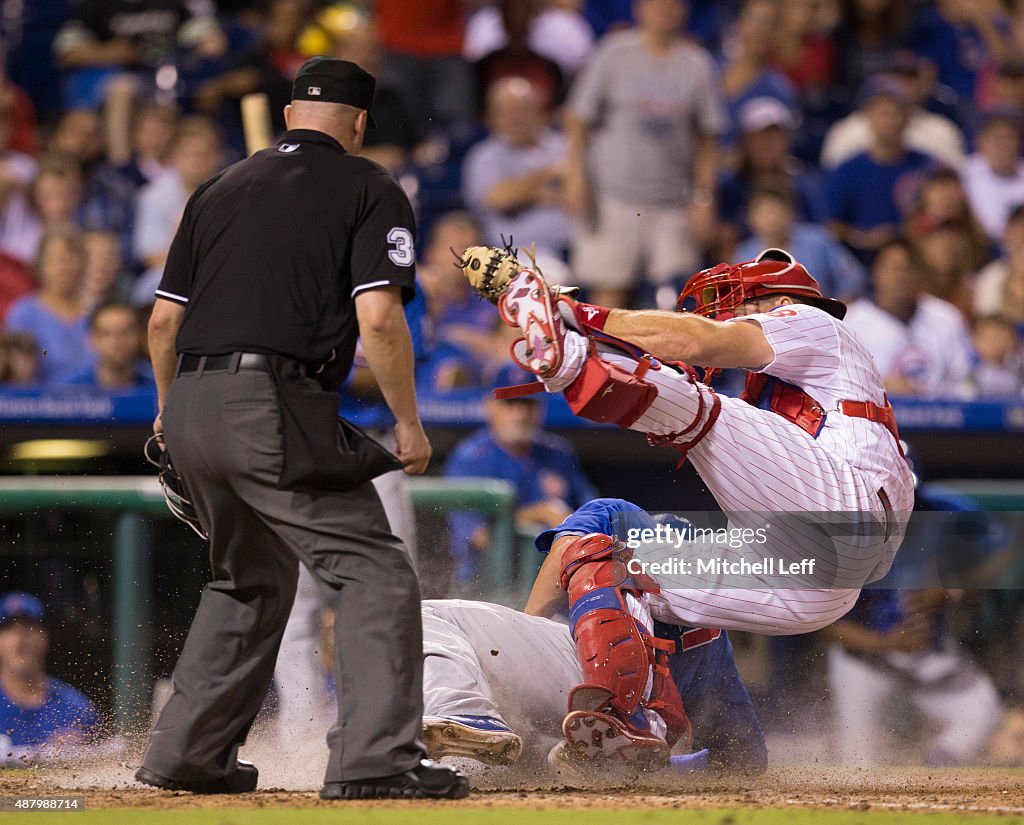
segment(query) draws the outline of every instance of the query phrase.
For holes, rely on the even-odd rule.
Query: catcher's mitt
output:
[[[496,305],[510,280],[524,268],[510,249],[484,246],[472,246],[467,248],[459,258],[458,265],[476,291]]]

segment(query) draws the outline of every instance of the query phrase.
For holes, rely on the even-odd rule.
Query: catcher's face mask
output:
[[[746,301],[776,294],[787,294],[795,296],[805,303],[813,305],[840,319],[845,316],[846,306],[842,302],[824,297],[818,283],[802,265],[797,262],[785,250],[767,249],[753,261],[733,265],[723,264],[704,270],[691,278],[682,291],[677,301],[677,311],[688,311],[719,320],[726,320],[735,317],[737,308]]]
[[[148,463],[157,468],[159,481],[168,507],[173,515],[188,526],[204,541],[210,537],[200,521],[184,481],[174,468],[168,451],[161,448],[163,441],[162,435],[156,434],[147,439],[144,446],[144,455]]]

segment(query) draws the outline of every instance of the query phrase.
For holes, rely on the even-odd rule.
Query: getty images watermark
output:
[[[627,511],[616,514],[612,525],[614,534],[632,550],[632,558],[625,560],[630,575],[648,574],[663,588],[733,589],[939,588],[1024,588],[1024,574],[1007,575],[1005,557],[1014,546],[1012,524],[1024,524],[1024,512],[989,512],[979,509],[949,509],[901,514],[897,517],[876,512],[746,512],[725,514],[709,511],[662,513]]]
[[[676,524],[659,523],[652,527],[628,527],[625,532],[627,546],[636,551],[646,547],[658,550],[672,549],[679,551],[685,548],[689,551],[685,556],[675,555],[659,560],[650,560],[636,555],[627,562],[627,571],[632,574],[646,574],[654,577],[667,576],[784,576],[791,575],[808,576],[813,574],[817,559],[807,557],[797,560],[768,556],[729,558],[720,554],[723,549],[733,550],[748,549],[752,547],[764,548],[767,544],[771,523],[761,527],[700,527],[690,522],[678,520]],[[694,558],[694,549],[704,552]]]
[[[701,527],[678,517],[672,524],[656,524],[651,527],[626,527],[626,546],[639,553],[627,562],[626,568],[631,574],[644,573],[651,576],[759,576],[812,575],[817,559],[811,558],[795,560],[774,557],[756,551],[767,549],[770,524],[759,527]],[[662,554],[669,549],[677,553],[666,558],[651,559],[647,556]],[[734,558],[723,554],[723,551],[749,551]]]

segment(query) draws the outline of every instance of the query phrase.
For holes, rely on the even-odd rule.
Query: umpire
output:
[[[370,477],[395,461],[355,432],[338,428],[336,390],[350,369],[357,337],[396,421],[397,457],[407,473],[423,473],[432,454],[416,407],[411,343],[402,308],[414,287],[414,217],[404,192],[382,167],[355,155],[361,147],[374,91],[374,78],[352,62],[313,57],[297,73],[282,142],[226,169],[199,187],[188,202],[168,257],[148,332],[161,412],[154,421],[209,537],[213,581],[206,587],[173,675],[173,693],[159,718],[136,779],[156,787],[200,793],[237,793],[255,789],[258,771],[236,757],[267,692],[296,587],[299,562],[307,564],[335,609],[338,721],[327,734],[330,755],[321,797],[329,799],[380,797],[463,797],[469,783],[461,773],[426,761],[420,737],[422,709],[422,649],[419,588],[408,552],[391,531]]]

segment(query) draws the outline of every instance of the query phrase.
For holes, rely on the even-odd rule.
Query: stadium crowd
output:
[[[268,95],[274,132],[280,132],[293,74],[308,55],[324,53],[358,61],[379,76],[375,108],[380,128],[370,131],[364,152],[395,173],[416,204],[420,226],[419,383],[428,392],[488,385],[504,356],[508,338],[448,268],[449,249],[475,242],[536,244],[538,262],[553,281],[581,284],[596,303],[670,307],[685,277],[709,263],[750,258],[767,245],[790,248],[828,292],[851,301],[850,323],[865,332],[893,394],[923,397],[1019,398],[1024,387],[1024,159],[1024,9],[1011,0],[634,0],[377,0],[363,4],[309,0],[73,0],[4,16],[5,67],[0,87],[0,382],[16,386],[78,384],[113,390],[147,382],[142,324],[184,204],[199,183],[246,152],[239,100],[253,91]],[[135,307],[141,323],[128,323],[126,306]]]

